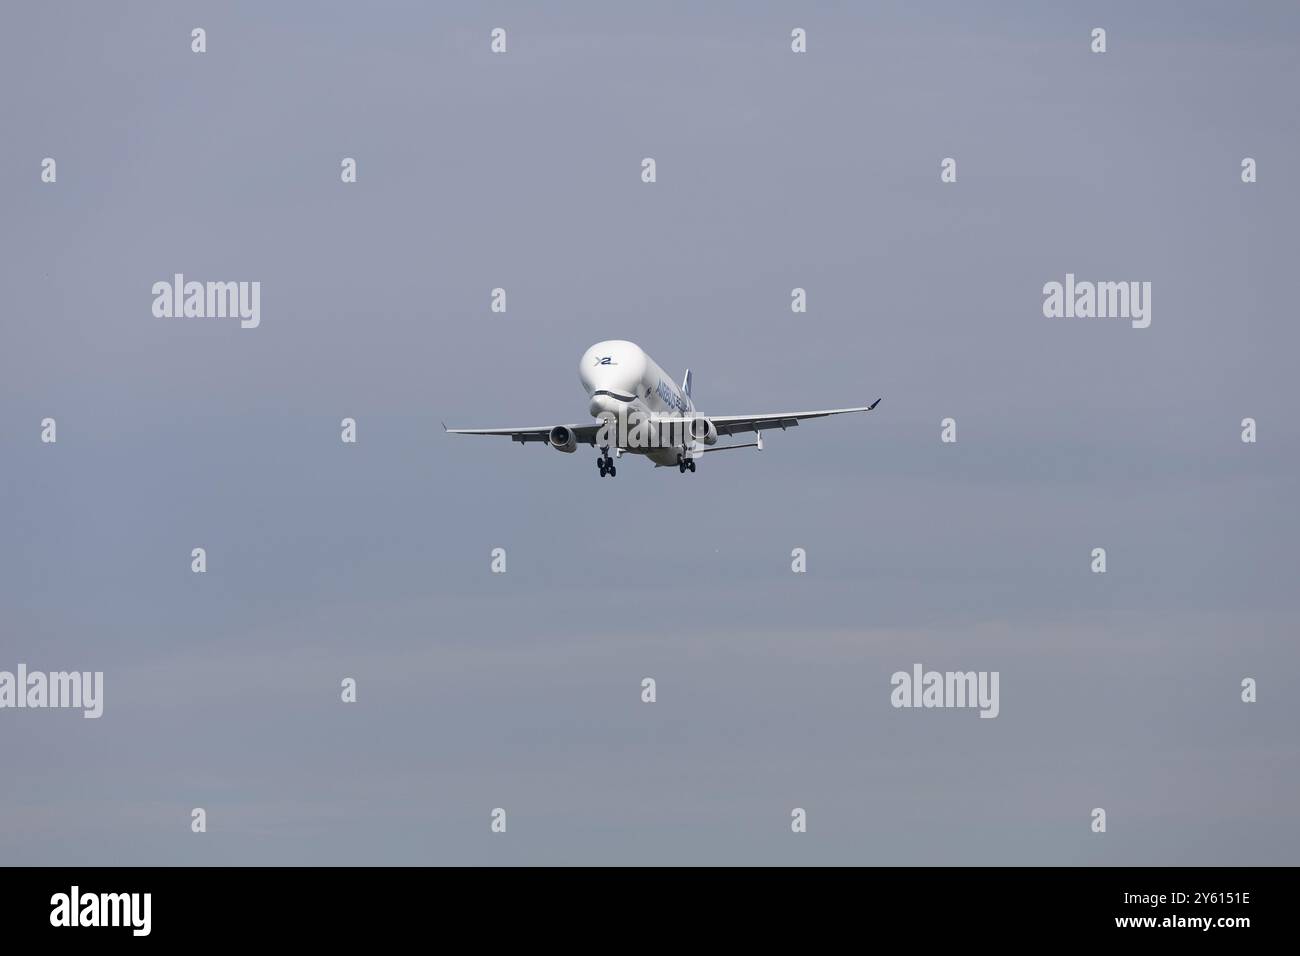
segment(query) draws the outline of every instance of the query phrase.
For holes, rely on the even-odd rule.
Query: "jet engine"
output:
[[[714,445],[718,440],[718,433],[714,424],[706,418],[698,416],[691,419],[688,427],[691,440],[701,442],[706,445]]]
[[[548,435],[549,444],[558,451],[566,453],[575,453],[577,442],[576,436],[570,428],[562,425],[557,425],[551,429]]]

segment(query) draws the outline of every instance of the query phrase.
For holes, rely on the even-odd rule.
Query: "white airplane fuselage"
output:
[[[593,418],[601,418],[640,415],[648,418],[689,416],[695,411],[692,400],[644,350],[632,342],[620,340],[608,340],[594,344],[584,354],[578,367],[582,384],[589,397],[589,411]],[[678,462],[682,447],[637,448],[628,446],[624,451],[644,454],[657,464],[670,465]]]

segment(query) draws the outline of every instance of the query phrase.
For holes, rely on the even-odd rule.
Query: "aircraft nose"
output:
[[[608,415],[617,416],[622,408],[626,407],[627,402],[607,393],[598,393],[593,395],[589,404],[590,415],[594,418],[598,418]]]

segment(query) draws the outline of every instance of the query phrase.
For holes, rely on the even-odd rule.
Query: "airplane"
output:
[[[848,413],[868,412],[880,405],[880,397],[868,406],[797,412],[716,416],[698,414],[692,396],[692,372],[687,369],[680,387],[636,343],[610,339],[591,346],[580,359],[579,376],[589,399],[589,414],[600,420],[592,424],[570,424],[516,428],[442,428],[452,434],[509,436],[519,443],[542,442],[563,453],[574,453],[579,443],[601,448],[597,461],[600,477],[616,477],[616,465],[609,453],[611,446],[620,459],[625,452],[644,455],[658,467],[677,466],[680,473],[695,472],[699,453],[752,447],[762,450],[762,430],[794,427],[804,420]],[[719,436],[750,432],[755,433],[755,442],[717,444]]]

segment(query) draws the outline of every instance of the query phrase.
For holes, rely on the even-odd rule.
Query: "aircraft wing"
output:
[[[713,422],[720,435],[732,435],[749,432],[760,432],[766,429],[796,427],[801,421],[848,413],[872,411],[882,400],[878,399],[869,406],[807,411],[725,416],[704,416]],[[515,442],[548,442],[550,432],[554,426],[544,426],[513,428],[450,429],[444,425],[444,431],[454,434],[509,436]],[[568,424],[563,426],[573,433],[578,443],[594,446],[601,422],[586,424]],[[660,423],[689,422],[691,418],[657,418]]]
[[[461,428],[449,429],[443,424],[444,430],[449,433],[458,434],[509,436],[514,441],[523,443],[532,442],[547,442],[549,434],[554,426],[525,427],[521,428],[497,428],[469,429]],[[562,426],[572,431],[578,443],[594,445],[596,433],[601,426],[600,422],[582,425],[570,424]]]
[[[881,402],[880,398],[868,406],[821,410],[743,415],[717,416],[707,415],[703,416],[713,423],[720,435],[731,435],[748,432],[760,432],[767,429],[779,428],[784,429],[798,425],[801,421],[840,414],[871,411]]]

